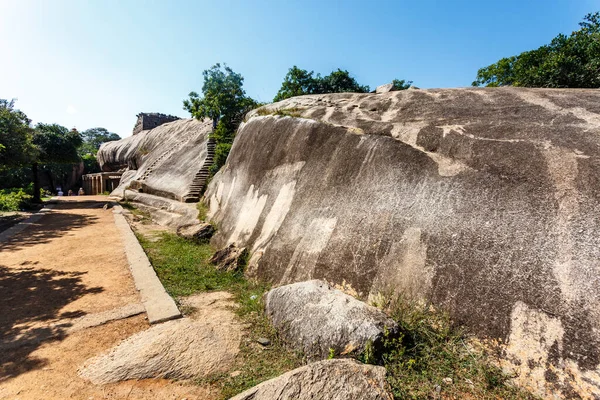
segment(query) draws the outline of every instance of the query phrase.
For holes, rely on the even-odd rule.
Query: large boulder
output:
[[[398,329],[397,324],[382,311],[338,290],[319,280],[314,280],[282,286],[271,290],[265,296],[265,309],[267,315],[284,340],[297,350],[301,351],[309,359],[326,359],[331,351],[337,354],[361,353],[369,343],[375,350],[386,334],[394,335]]]
[[[278,377],[262,383],[230,399],[231,400],[379,400],[392,400],[385,377],[386,370],[382,367],[361,364],[355,361],[347,359],[333,359],[309,364],[286,373]]]
[[[97,154],[98,161],[103,171],[126,170],[119,186],[114,192],[115,197],[123,198],[126,189],[130,188],[146,193],[181,201],[185,201],[194,190],[194,186],[198,180],[198,175],[208,157],[212,161],[212,155],[208,145],[208,136],[212,129],[212,123],[208,121],[199,121],[195,119],[184,119],[162,124],[154,129],[144,130],[127,138],[102,144]]]
[[[455,322],[464,325],[477,335],[501,343],[506,366],[517,371],[519,383],[529,383],[542,397],[561,393],[600,394],[600,168],[600,91],[594,90],[503,88],[469,88],[463,89],[408,90],[381,94],[351,94],[311,95],[287,99],[252,112],[238,132],[225,167],[214,177],[205,193],[211,209],[208,217],[220,227],[212,242],[219,248],[235,242],[251,251],[248,273],[280,285],[317,278],[346,288],[362,298],[401,295],[426,300],[449,311]],[[293,117],[277,115],[287,109]]]
[[[194,224],[184,225],[177,228],[177,235],[188,240],[194,241],[200,243],[208,240],[211,238],[215,231],[214,227],[208,223],[196,223]]]

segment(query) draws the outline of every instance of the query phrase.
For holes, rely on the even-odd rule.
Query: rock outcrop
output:
[[[392,400],[385,377],[386,370],[382,367],[361,364],[355,361],[347,359],[333,359],[309,364],[286,373],[278,377],[262,383],[230,399],[231,400],[332,400]]]
[[[332,350],[336,355],[359,354],[369,343],[376,349],[386,333],[393,336],[398,329],[397,324],[382,311],[336,289],[319,280],[314,280],[282,286],[271,290],[265,295],[265,309],[268,317],[283,339],[295,349],[302,352],[309,360],[326,359]]]
[[[600,396],[600,182],[600,92],[593,90],[558,90],[511,88],[409,90],[379,94],[341,94],[301,96],[263,107],[261,111],[251,113],[240,128],[225,166],[212,180],[205,195],[211,209],[208,217],[220,227],[212,242],[220,248],[234,243],[251,251],[248,273],[281,284],[317,279],[346,287],[362,298],[397,294],[423,299],[449,311],[455,320],[480,336],[503,342],[504,364],[518,372],[517,381],[545,397],[553,393]]]
[[[212,164],[214,143],[207,137],[213,128],[210,121],[201,122],[194,119],[185,119],[166,123],[150,130],[145,130],[124,139],[103,144],[98,151],[97,158],[103,171],[125,170],[119,186],[111,195],[124,199],[126,188],[140,192],[185,202],[198,200],[206,178],[202,173],[205,164]]]

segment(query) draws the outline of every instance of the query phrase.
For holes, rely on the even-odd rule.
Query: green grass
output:
[[[388,308],[392,317],[400,325],[400,337],[385,337],[381,353],[376,360],[371,354],[361,356],[362,361],[383,365],[387,371],[387,378],[396,399],[427,399],[437,397],[455,399],[469,398],[480,399],[536,399],[533,395],[510,385],[508,381],[509,377],[491,363],[483,348],[477,349],[470,345],[468,336],[459,329],[453,326],[447,314],[400,298]],[[449,384],[448,377],[452,380]]]
[[[198,384],[210,384],[219,388],[223,399],[227,399],[259,383],[277,376],[302,364],[302,356],[287,349],[282,342],[264,314],[263,294],[270,288],[267,284],[247,279],[242,272],[221,272],[208,262],[214,252],[209,244],[196,244],[170,233],[163,233],[157,241],[150,241],[138,234],[138,239],[146,252],[158,276],[168,293],[177,299],[181,297],[208,291],[226,291],[232,293],[238,306],[233,309],[242,322],[247,326],[241,346],[237,364],[227,373],[214,375],[200,380]],[[268,338],[272,344],[265,348],[257,344],[256,340],[261,337]],[[236,377],[230,377],[230,371],[241,371]]]

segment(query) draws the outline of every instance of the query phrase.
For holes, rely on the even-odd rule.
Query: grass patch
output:
[[[237,365],[231,370],[240,372],[233,377],[230,372],[211,376],[200,380],[198,384],[209,384],[219,388],[223,399],[229,398],[264,381],[278,376],[287,371],[302,365],[302,356],[287,349],[264,314],[263,294],[269,289],[270,285],[246,279],[242,272],[224,272],[218,270],[208,262],[214,251],[209,244],[196,244],[170,233],[162,233],[159,240],[152,242],[139,235],[138,240],[146,252],[159,278],[169,294],[176,298],[201,292],[222,290],[232,293],[238,306],[234,310],[247,327],[241,346]],[[264,348],[256,342],[258,338],[268,338],[272,345]]]
[[[460,329],[453,327],[447,314],[400,298],[389,307],[391,317],[399,323],[401,335],[395,338],[388,337],[384,339],[382,354],[376,359],[370,354],[362,354],[361,361],[383,365],[387,371],[387,378],[396,399],[428,399],[433,398],[456,399],[468,398],[485,399],[536,399],[533,395],[523,390],[511,386],[508,382],[509,377],[497,367],[491,364],[483,348],[477,349],[469,344],[469,338]]]
[[[136,216],[139,221],[144,224],[152,222],[151,221],[151,214],[138,208],[129,202],[125,201],[120,203],[121,206],[129,211],[135,216]]]
[[[200,200],[197,204],[198,214],[198,219],[201,221],[206,222],[206,220],[208,213],[209,209],[207,205],[206,205],[204,201]]]

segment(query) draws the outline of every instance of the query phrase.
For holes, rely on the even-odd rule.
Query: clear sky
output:
[[[338,67],[349,70],[360,83],[374,87],[396,78],[411,80],[420,88],[468,86],[474,80],[477,70],[498,60],[547,43],[559,33],[571,33],[586,13],[600,10],[600,0],[506,0],[502,1],[366,0],[359,1],[315,0],[238,0],[195,1],[173,0],[154,1],[136,0],[0,0],[0,98],[16,98],[18,107],[35,122],[54,122],[82,130],[99,125],[123,136],[129,136],[138,112],[160,112],[186,117],[190,116],[182,108],[182,101],[191,90],[201,91],[203,70],[222,61],[244,76],[246,93],[259,101],[270,101],[276,93],[289,67],[293,65],[325,74]]]

